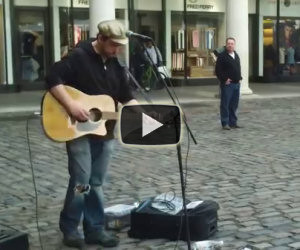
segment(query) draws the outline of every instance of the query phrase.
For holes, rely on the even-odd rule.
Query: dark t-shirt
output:
[[[59,84],[65,84],[73,87],[89,95],[96,95],[105,94],[110,96],[117,102],[125,103],[134,98],[125,73],[124,67],[121,66],[117,58],[108,58],[104,64],[101,56],[95,52],[90,41],[84,41],[79,44],[67,57],[54,64],[46,78],[46,82],[49,89]]]

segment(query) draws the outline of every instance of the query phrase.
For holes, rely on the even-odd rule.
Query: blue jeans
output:
[[[228,85],[226,85],[222,84],[220,88],[221,88],[221,95],[220,110],[221,122],[222,126],[227,126],[225,125],[234,126],[237,124],[237,111],[239,102],[240,92],[240,83],[232,83]]]
[[[68,166],[70,177],[67,192],[63,209],[60,215],[60,228],[64,235],[73,235],[77,233],[77,229],[83,215],[83,226],[84,234],[87,235],[92,232],[103,230],[104,226],[104,218],[103,195],[102,185],[106,174],[108,165],[111,158],[113,147],[113,140],[101,140],[99,137],[87,135],[65,143],[66,145],[68,156]],[[84,187],[88,188],[86,190],[82,189]]]

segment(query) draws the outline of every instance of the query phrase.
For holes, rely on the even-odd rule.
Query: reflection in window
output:
[[[67,56],[68,51],[74,47],[79,41],[83,40],[87,40],[89,37],[89,8],[73,8],[73,9],[65,7],[61,7],[59,10],[60,22],[60,27],[61,49],[61,57]],[[70,19],[73,15],[73,21]]]
[[[281,19],[279,23],[279,50],[279,55],[277,55],[276,35],[276,22],[275,18],[265,18],[263,25],[263,33],[264,55],[264,75],[267,77],[271,77],[278,73],[284,76],[291,76],[295,75],[300,74],[300,19]],[[276,70],[276,63],[278,59],[279,64],[279,68]]]
[[[18,12],[18,26],[20,42],[21,71],[20,78],[24,81],[32,82],[44,79],[44,18],[42,13],[34,11],[29,11],[23,10]]]
[[[59,7],[60,31],[60,39],[61,57],[66,56],[70,50],[74,48],[78,42],[89,39],[89,8],[63,7]],[[125,11],[120,9],[116,9],[116,19],[120,19],[124,24],[125,15]]]
[[[157,77],[152,68],[151,63],[152,63],[148,56],[153,60],[156,66],[161,66],[165,63],[163,61],[163,57],[161,54],[163,42],[163,20],[161,11],[135,11],[135,32],[151,37],[154,40],[155,44],[147,42],[142,44],[141,41],[137,39],[130,39],[130,67],[131,71],[135,77],[142,87],[146,89],[152,89],[161,87],[157,81]]]
[[[36,40],[37,42],[39,36],[37,33],[30,31],[26,31],[22,32],[22,46],[21,53],[22,63],[21,68],[22,66],[22,80],[24,80],[32,82],[38,79],[39,77],[39,73],[40,65],[38,62],[36,57],[38,56],[37,49],[38,45],[37,47]]]

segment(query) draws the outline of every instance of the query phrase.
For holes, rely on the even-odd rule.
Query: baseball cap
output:
[[[125,28],[123,25],[123,24],[116,20],[106,20],[108,21],[103,21],[98,24],[98,29],[99,33],[111,39],[113,42],[124,45],[128,43],[128,38],[126,37],[126,33]]]

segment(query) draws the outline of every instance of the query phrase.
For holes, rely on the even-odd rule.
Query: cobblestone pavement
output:
[[[220,204],[218,227],[218,231],[211,239],[224,241],[223,249],[234,250],[249,244],[261,249],[300,249],[300,135],[300,98],[289,99],[242,100],[240,112],[240,123],[245,128],[237,130],[225,131],[220,129],[217,102],[209,102],[196,106],[185,107],[188,120],[198,142],[197,146],[191,143],[188,161],[187,184],[187,198],[192,200],[203,199],[212,199]],[[30,234],[30,250],[41,250],[39,243],[35,217],[35,196],[32,180],[26,133],[26,116],[1,116],[0,121],[0,182],[1,186],[0,211],[0,227],[9,226]],[[106,206],[120,203],[129,204],[168,191],[175,191],[177,195],[181,194],[179,173],[175,148],[139,148],[122,146],[116,141],[115,152],[105,187]],[[41,236],[44,250],[68,250],[61,244],[61,235],[58,229],[58,215],[63,203],[68,178],[66,165],[65,144],[54,143],[45,137],[39,119],[35,118],[28,121],[29,134],[33,165],[38,193],[38,208]],[[161,239],[153,240],[141,240],[128,238],[125,230],[119,233],[121,240],[119,249],[174,249],[177,243]],[[183,158],[187,149],[186,133],[182,141]],[[177,249],[186,249],[186,243],[180,241]],[[85,249],[96,250],[98,246],[90,246]]]

